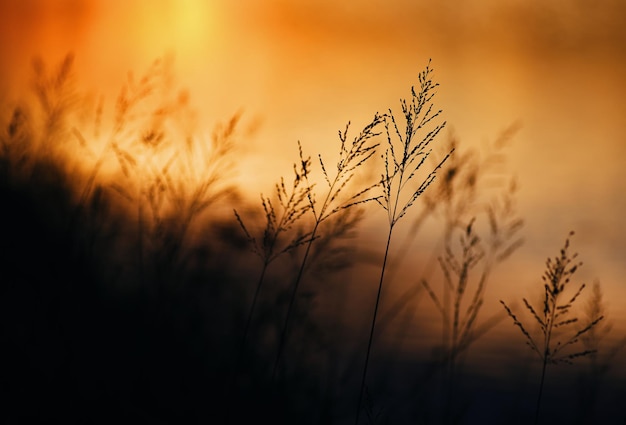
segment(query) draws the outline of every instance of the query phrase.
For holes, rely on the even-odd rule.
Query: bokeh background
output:
[[[337,148],[337,133],[350,120],[357,129],[368,122],[374,112],[399,111],[399,99],[407,96],[419,73],[432,59],[433,77],[440,84],[435,101],[448,124],[441,138],[456,136],[464,146],[481,148],[511,126],[516,129],[507,152],[506,173],[516,177],[518,214],[524,219],[524,243],[504,269],[497,272],[488,294],[487,311],[501,309],[497,299],[513,300],[530,294],[529,286],[538,283],[547,257],[555,255],[570,230],[577,232],[572,243],[584,263],[576,277],[583,282],[601,281],[616,336],[626,334],[626,225],[626,120],[626,4],[619,0],[586,1],[454,1],[388,0],[382,1],[278,0],[210,1],[192,0],[114,1],[46,0],[1,0],[0,5],[0,96],[16,100],[28,89],[33,56],[55,64],[68,52],[75,52],[75,72],[82,88],[104,96],[112,103],[129,70],[141,73],[156,57],[171,56],[178,81],[189,90],[200,130],[209,133],[216,120],[225,120],[239,111],[248,132],[236,166],[238,183],[245,195],[257,200],[258,193],[270,191],[278,175],[288,175],[297,156],[297,140],[310,153],[332,158]],[[386,224],[384,215],[370,214],[361,230],[360,244],[384,243]],[[524,350],[520,334],[510,341]],[[401,293],[403,278],[389,291]],[[625,374],[623,364],[614,373]]]

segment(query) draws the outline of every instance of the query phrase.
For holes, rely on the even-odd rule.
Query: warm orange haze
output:
[[[91,412],[102,398],[133,420],[159,419],[171,424],[182,418],[213,418],[201,401],[204,378],[218,382],[229,421],[254,410],[278,423],[290,423],[301,414],[311,423],[376,423],[375,415],[400,423],[544,423],[566,414],[582,423],[624,422],[626,389],[626,225],[626,5],[616,0],[590,5],[580,1],[437,1],[158,0],[152,1],[0,0],[0,117],[4,205],[16,205],[3,219],[31,220],[20,208],[43,211],[62,198],[69,225],[65,233],[65,217],[33,221],[31,242],[8,223],[3,250],[28,253],[23,261],[6,260],[10,285],[2,293],[15,329],[40,329],[42,341],[8,330],[9,340],[27,347],[13,354],[29,371],[12,373],[5,379],[37,385],[38,369],[88,387],[109,372],[91,378],[87,353],[105,344],[124,346],[145,333],[146,345],[137,344],[137,365],[162,347],[165,352],[128,384],[126,372],[136,369],[112,347],[117,380],[80,402]],[[99,285],[139,289],[118,305],[98,291],[87,294],[64,285],[78,305],[84,296],[107,316],[82,329],[67,317],[70,335],[99,335],[48,355],[27,356],[58,337],[43,325],[57,317],[24,301],[32,315],[20,312],[12,297],[29,300],[38,290],[13,289],[41,279],[19,271],[33,267],[26,258],[46,257],[46,247],[32,248],[34,242],[74,232],[80,243],[68,249],[80,283],[93,273]],[[411,156],[397,161],[402,149],[388,150],[387,132],[397,144],[407,135],[400,99],[412,100],[411,86],[425,107],[416,111],[416,143],[434,129],[433,138]],[[48,397],[49,382],[35,396],[23,388],[12,393],[16,404]],[[194,352],[185,372],[169,367],[158,380],[161,361],[186,363]],[[408,162],[419,170],[405,186],[400,167]],[[407,210],[395,209],[434,176]],[[362,150],[340,150],[347,123],[345,146],[362,137]],[[167,395],[133,395],[161,385]],[[383,180],[380,185],[349,200],[348,194]],[[548,284],[555,276],[572,279],[562,288]],[[282,203],[273,196],[283,176]],[[117,398],[117,382],[132,389]],[[51,415],[66,418],[63,408],[51,407]],[[21,203],[21,190],[39,200]],[[438,85],[429,92],[423,83],[430,79]]]

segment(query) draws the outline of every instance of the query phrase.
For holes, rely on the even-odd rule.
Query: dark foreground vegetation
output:
[[[573,275],[580,266],[568,240],[555,259],[549,261],[535,300],[503,300],[499,314],[484,313],[485,297],[495,271],[512,260],[522,243],[523,222],[515,208],[516,183],[502,166],[516,127],[507,128],[484,152],[462,146],[453,135],[444,136],[443,112],[433,106],[437,86],[428,64],[399,110],[390,109],[359,128],[348,126],[338,134],[336,159],[307,154],[306,146],[295,145],[295,165],[257,202],[248,202],[233,183],[242,116],[236,115],[216,126],[209,141],[198,138],[188,95],[174,86],[169,62],[157,61],[139,78],[130,77],[114,102],[81,93],[72,74],[71,55],[52,70],[35,60],[31,93],[18,102],[3,102],[0,120],[0,269],[3,361],[0,371],[4,423],[113,423],[432,424],[625,423],[625,382],[610,375],[625,340],[611,336],[600,283],[584,286]],[[497,325],[511,323],[521,331],[518,340],[504,340],[495,354],[506,372],[491,372],[492,363],[471,361],[477,342],[484,340]],[[367,212],[379,209],[389,220],[379,224],[384,238],[380,251],[359,243],[359,232],[366,223]],[[418,245],[427,222],[438,229],[437,246]],[[410,281],[399,272],[408,263],[413,264]],[[385,298],[386,289],[400,281],[404,284]],[[548,257],[559,247],[546,247]]]

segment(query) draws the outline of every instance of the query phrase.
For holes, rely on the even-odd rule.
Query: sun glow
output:
[[[123,15],[135,17],[139,25],[135,27],[141,45],[146,48],[159,47],[175,50],[181,55],[198,54],[213,41],[217,24],[215,7],[209,2],[198,0],[163,0],[159,2],[141,3],[135,4],[137,9],[134,13]]]
[[[198,0],[178,0],[175,7],[173,20],[174,29],[176,36],[176,45],[183,49],[197,47],[203,40],[207,40],[211,36],[211,31],[214,26],[213,18],[213,14],[209,7],[209,2]]]
[[[522,323],[537,323],[538,336],[548,322],[541,319],[545,258],[559,252],[568,231],[575,231],[571,249],[585,261],[568,291],[588,285],[571,309],[572,319],[553,323],[579,343],[601,348],[562,375],[588,371],[593,389],[601,379],[607,391],[592,401],[614,404],[626,382],[626,15],[624,0],[605,0],[591,9],[579,1],[472,1],[452,8],[453,0],[0,0],[0,312],[17,328],[6,335],[13,360],[5,363],[13,398],[20,402],[7,417],[39,405],[34,414],[81,406],[114,417],[167,415],[162,420],[177,423],[190,413],[236,411],[256,415],[293,404],[294,415],[324,423],[344,423],[344,411],[357,395],[368,331],[375,336],[370,377],[373,414],[378,407],[400,416],[405,407],[393,400],[410,400],[434,421],[440,406],[446,419],[472,420],[469,415],[488,413],[519,418],[537,394],[524,393],[534,368],[522,336],[508,315],[516,314]],[[256,390],[273,389],[267,380],[274,355],[285,341],[285,361],[279,384],[294,397],[272,399],[274,391],[257,398]],[[377,146],[371,158],[351,155],[352,141],[368,130],[373,115],[386,114],[367,146]],[[219,398],[206,397],[211,388],[241,387],[243,397],[223,406]],[[602,312],[606,327],[585,342],[581,329]],[[436,112],[436,119],[407,114],[419,99],[432,99],[417,109]],[[420,72],[432,58],[433,87]],[[550,401],[559,420],[569,404]],[[563,390],[550,369],[551,393]],[[403,147],[403,138],[433,151]],[[555,318],[571,308],[551,306]],[[447,413],[465,411],[466,418],[447,417]],[[436,175],[430,173],[454,149]],[[391,202],[393,188],[404,194]],[[241,370],[229,361],[242,358]],[[569,262],[562,250],[559,265]],[[119,398],[120,385],[130,389]]]

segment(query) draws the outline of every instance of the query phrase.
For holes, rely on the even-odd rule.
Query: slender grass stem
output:
[[[311,234],[311,239],[307,244],[306,250],[290,295],[289,303],[285,320],[281,332],[278,349],[272,372],[272,382],[275,382],[277,372],[286,342],[290,320],[297,293],[311,249],[313,239],[316,235],[319,222],[317,222]]]
[[[312,184],[308,183],[308,198],[315,221],[308,240],[303,258],[291,292],[286,316],[280,336],[278,349],[272,372],[272,382],[275,382],[277,372],[285,347],[296,298],[311,251],[312,245],[317,238],[319,228],[322,223],[339,212],[361,203],[373,200],[362,198],[374,185],[360,191],[344,200],[340,194],[355,174],[357,168],[365,164],[373,155],[378,144],[369,145],[365,143],[370,139],[379,135],[374,129],[382,122],[382,117],[377,113],[372,120],[353,141],[351,147],[346,147],[348,124],[344,132],[339,131],[339,137],[341,141],[340,159],[337,165],[337,172],[331,182],[320,154],[319,158],[321,167],[328,186],[327,192],[319,210],[316,210]],[[301,145],[299,143],[300,159],[304,161]],[[309,174],[304,174],[304,178],[309,182]]]
[[[536,404],[536,408],[534,424],[538,425],[539,421],[540,413],[540,409],[542,397],[545,378],[547,366],[547,361],[548,357],[545,355],[542,364],[542,372],[540,382],[539,390]]]
[[[251,325],[252,320],[256,307],[260,292],[264,282],[264,279],[269,263],[268,261],[265,261],[262,268],[256,287],[252,302],[249,310],[244,329],[242,340],[241,342],[238,356],[237,367],[236,369],[238,370],[242,360],[243,354]]]
[[[355,417],[355,425],[358,425],[363,397],[366,385],[367,373],[375,328],[382,290],[384,277],[392,234],[393,226],[391,226],[388,235],[381,273],[373,315],[370,330],[365,362],[362,375],[359,397],[358,398],[357,409]]]
[[[301,154],[300,169],[294,164],[294,177],[293,186],[288,191],[283,178],[276,186],[276,193],[282,212],[279,219],[271,200],[261,195],[263,208],[265,212],[266,224],[261,244],[249,232],[239,214],[234,210],[235,217],[252,247],[253,252],[262,259],[263,264],[246,322],[239,357],[241,357],[249,331],[251,322],[267,269],[271,263],[283,254],[292,250],[302,244],[309,242],[309,234],[296,236],[286,245],[280,248],[279,243],[280,236],[291,229],[303,216],[310,207],[307,201],[312,187],[308,184],[303,189],[302,185],[309,171],[310,159],[304,159]]]
[[[286,342],[291,317],[295,302],[296,297],[300,283],[302,279],[304,272],[311,250],[312,244],[316,237],[319,226],[321,222],[321,218],[324,211],[334,184],[333,185],[324,202],[324,206],[322,209],[322,213],[318,216],[314,226],[309,240],[306,245],[306,249],[296,278],[294,282],[290,297],[286,317],[281,332],[278,349],[272,372],[272,382],[275,382],[277,372]]]
[[[420,89],[418,93],[413,86],[411,90],[412,97],[410,102],[404,99],[400,101],[405,128],[401,130],[392,111],[385,115],[384,121],[387,138],[387,149],[382,158],[384,162],[384,172],[381,177],[382,195],[374,199],[387,213],[389,228],[375,305],[371,324],[365,361],[355,417],[355,425],[358,425],[363,397],[365,393],[367,374],[378,312],[392,235],[395,225],[408,211],[434,180],[437,172],[452,153],[447,154],[426,176],[416,189],[411,190],[408,197],[403,196],[404,189],[416,176],[431,153],[430,144],[444,127],[446,122],[438,124],[420,140],[415,140],[419,130],[424,129],[425,125],[438,117],[442,111],[433,111],[431,100],[434,95],[433,91],[437,86],[430,78],[431,69],[428,65],[419,75]],[[399,140],[398,147],[392,138],[392,133]]]
[[[554,329],[568,327],[578,322],[578,317],[572,317],[570,313],[574,303],[579,297],[585,286],[584,282],[568,301],[563,302],[563,294],[570,281],[571,277],[582,264],[582,262],[575,262],[577,254],[569,255],[570,238],[575,232],[570,232],[564,246],[560,251],[559,255],[546,261],[546,270],[542,278],[544,285],[544,296],[542,309],[535,308],[524,298],[524,304],[534,319],[540,326],[543,337],[543,342],[536,341],[506,303],[501,301],[508,315],[512,318],[514,325],[518,327],[525,337],[527,345],[542,359],[542,369],[535,413],[535,425],[539,422],[541,404],[546,373],[547,365],[563,363],[571,364],[574,359],[595,354],[595,349],[584,349],[576,352],[564,351],[571,349],[581,338],[585,339],[605,316],[597,317],[580,330],[570,329],[571,336],[560,340],[564,336],[555,335]]]
[[[553,307],[550,312],[550,318],[548,322],[548,326],[547,330],[545,334],[545,340],[544,345],[545,349],[542,361],[542,372],[540,380],[540,384],[536,406],[535,419],[535,425],[539,423],[541,401],[542,399],[543,390],[546,372],[548,361],[551,357],[552,354],[550,350],[551,339],[553,330],[556,312],[556,296],[554,299]]]
[[[265,275],[270,261],[265,260],[258,280],[253,298],[246,322],[236,361],[228,389],[229,393],[228,399],[231,399],[236,386],[237,375],[241,369],[247,340],[257,302],[264,280]],[[226,423],[231,424],[232,420],[234,405],[229,405],[228,413],[226,415]]]

